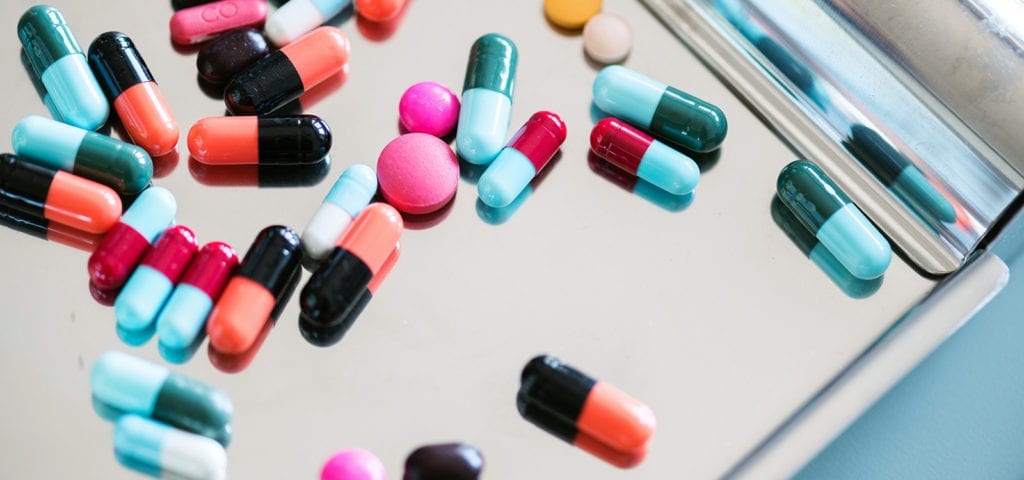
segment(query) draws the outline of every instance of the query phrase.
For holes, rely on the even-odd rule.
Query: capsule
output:
[[[517,48],[511,40],[501,35],[492,33],[480,37],[473,45],[470,53],[464,82],[456,136],[456,150],[461,157],[472,164],[486,164],[491,162],[504,147],[511,116],[513,90],[518,58]]]
[[[627,172],[655,185],[674,195],[684,195],[693,191],[698,182],[700,174],[698,166],[692,159],[656,140],[639,130],[615,118],[609,117],[598,122],[593,129],[590,137],[591,147],[595,154]]]
[[[151,157],[141,148],[104,135],[36,115],[23,118],[12,131],[12,145],[16,153],[25,160],[54,169],[67,171],[111,187],[120,194],[136,195],[149,185],[153,176],[154,167]]]
[[[377,190],[377,178],[372,168],[361,164],[356,164],[347,168],[338,178],[309,222],[301,236],[302,245],[306,254],[314,260],[319,261],[333,249],[334,245],[352,221],[371,201]]]
[[[177,428],[211,438],[225,446],[230,440],[231,432],[230,422],[233,410],[232,402],[225,392],[169,370],[164,367],[122,352],[110,351],[101,355],[92,367],[90,379],[93,397],[104,404],[129,414],[135,414],[151,418]]]
[[[198,249],[198,245],[194,232],[185,226],[178,225],[169,228],[161,234],[134,271],[115,301],[114,312],[118,327],[125,330],[136,331],[148,329],[154,326],[157,317],[185,269]]]
[[[796,216],[800,221],[855,277],[868,280],[882,276],[890,263],[892,254],[890,245],[874,226],[835,183],[816,165],[806,160],[798,160],[786,166],[778,176],[777,189],[779,198]]]
[[[161,187],[151,187],[143,191],[105,236],[88,260],[88,270],[91,284],[100,289],[109,290],[120,288],[129,277],[144,254],[157,237],[173,223],[177,206],[173,195],[167,190]]]
[[[115,192],[108,187],[64,171],[54,170],[24,161],[11,154],[0,154],[0,206],[19,211],[89,233],[105,233],[114,226],[122,208],[120,199]]]
[[[354,0],[355,9],[359,15],[373,22],[385,22],[394,18],[400,13],[406,4],[406,0]]]
[[[17,231],[39,238],[51,241],[91,253],[98,245],[102,237],[98,234],[84,232],[55,222],[51,222],[45,218],[5,207],[0,205],[0,224]]]
[[[406,458],[403,480],[479,480],[484,466],[483,457],[477,449],[470,445],[458,443],[421,446],[414,451]]]
[[[230,31],[209,42],[200,49],[197,56],[197,67],[200,77],[213,84],[220,85],[227,83],[233,76],[269,54],[268,42],[262,33],[252,28],[243,28]]]
[[[278,303],[279,294],[286,289],[290,280],[301,268],[301,255],[299,235],[285,226],[269,226],[259,233],[221,295],[209,316],[207,324],[207,332],[212,347],[224,353],[242,353],[253,345]]]
[[[337,323],[325,326],[312,323],[305,317],[300,316],[299,324],[300,332],[307,341],[314,346],[327,347],[336,344],[348,331],[376,293],[380,285],[388,275],[400,257],[401,251],[400,243],[396,243],[395,247],[388,256],[381,268],[375,273],[367,286],[359,296],[348,313],[343,316]]]
[[[90,46],[88,54],[89,62],[107,98],[111,102],[132,142],[146,150],[150,155],[161,156],[173,151],[179,139],[178,126],[165,99],[142,57],[129,37],[121,32],[106,32],[95,39]]]
[[[333,455],[324,465],[321,470],[320,480],[386,480],[386,475],[385,467],[379,458],[367,450],[355,448],[341,450]]]
[[[529,183],[551,160],[566,138],[567,133],[564,121],[556,114],[544,110],[532,115],[513,137],[481,177],[477,185],[480,198],[487,205],[498,208],[510,205],[526,187]]]
[[[205,245],[195,256],[189,264],[156,321],[156,332],[161,346],[169,349],[182,350],[192,345],[202,331],[214,303],[220,296],[231,275],[237,267],[239,262],[236,252],[230,245],[220,242],[212,242]]]
[[[120,417],[116,422],[114,428],[114,450],[116,458],[126,467],[154,477],[165,478],[171,477],[184,480],[222,480],[227,478],[227,459],[224,447],[211,439],[176,429],[162,423],[136,415],[131,414]]]
[[[706,152],[718,149],[727,134],[727,121],[725,115],[718,107],[673,87],[663,84],[622,66],[614,65],[602,69],[593,83],[593,99],[598,108],[650,133],[655,137],[673,146],[680,146],[696,152]]]
[[[311,277],[300,294],[301,319],[314,325],[325,326],[334,325],[343,320],[355,305],[375,274],[378,273],[399,240],[403,229],[403,222],[400,214],[392,206],[381,203],[374,203],[365,208],[339,240],[325,262]]]
[[[211,342],[207,346],[208,359],[215,368],[225,373],[238,373],[245,370],[250,365],[262,346],[271,329],[280,316],[298,285],[301,275],[301,267],[294,273],[285,286],[275,298],[275,306],[270,315],[269,319],[265,319],[251,346],[242,352],[234,353],[229,353],[218,350]]]
[[[275,117],[265,118],[248,116],[212,117],[202,119],[192,126],[188,134],[188,147],[191,155],[198,161],[209,164],[233,165],[257,164],[262,165],[309,164],[318,162],[329,152],[332,142],[332,136],[327,123],[315,115],[302,115],[293,117]]]
[[[289,44],[337,15],[345,8],[351,4],[353,0],[293,0],[283,5],[270,15],[266,22],[265,29],[267,36],[275,45],[279,47]]]
[[[621,468],[629,468],[642,461],[656,426],[655,417],[649,407],[607,383],[597,381],[552,356],[540,356],[531,360],[523,370],[517,400],[518,410],[524,418],[552,434]]]
[[[292,101],[344,68],[349,59],[350,45],[346,36],[336,27],[325,26],[317,28],[237,74],[226,87],[225,100],[228,110],[235,115],[265,115]]]
[[[105,123],[109,114],[109,105],[75,37],[63,16],[57,9],[44,5],[37,5],[30,8],[23,14],[18,23],[18,34],[32,68],[49,94],[51,110],[54,116],[69,124],[89,130],[95,130]]]
[[[220,34],[233,29],[247,27],[262,27],[267,15],[267,0],[220,0],[215,2],[194,6],[177,11],[172,15],[169,26],[173,42],[182,45],[190,45],[204,42]]]

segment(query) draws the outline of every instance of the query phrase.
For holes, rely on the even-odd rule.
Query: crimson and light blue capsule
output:
[[[798,160],[786,166],[779,175],[777,186],[778,197],[800,221],[836,258],[856,278],[868,280],[882,276],[891,262],[892,251],[889,243],[839,187],[815,164],[806,160]]]
[[[239,264],[239,259],[234,249],[228,244],[221,242],[212,242],[205,245],[193,258],[167,302],[156,321],[156,331],[160,346],[166,349],[181,351],[191,347],[204,329],[206,321],[215,301],[221,294],[228,280]]]
[[[488,164],[496,157],[504,146],[511,116],[513,90],[518,58],[517,48],[511,40],[502,35],[491,33],[478,38],[471,49],[464,82],[456,136],[456,152],[468,162],[475,164]]]
[[[172,478],[190,480],[221,480],[226,478],[227,462],[226,453],[223,447],[215,441],[206,437],[181,431],[159,422],[133,414],[122,416],[114,422],[114,448],[115,456],[122,465],[143,474],[157,478]]]
[[[49,95],[47,106],[52,109],[54,117],[72,125],[89,130],[95,130],[105,123],[109,114],[109,104],[87,62],[84,54],[62,14],[51,6],[37,5],[29,8],[18,21],[18,36],[25,50],[30,64]]]
[[[121,287],[131,274],[147,250],[160,234],[173,223],[177,206],[175,198],[168,189],[153,186],[143,191],[135,201],[125,212],[118,223],[111,228],[88,260],[88,269],[91,284],[103,289],[115,289]]]
[[[556,113],[541,111],[532,115],[513,137],[481,177],[477,185],[481,201],[492,207],[501,208],[511,204],[529,184],[532,179],[546,166],[557,152],[567,136],[566,125]]]
[[[334,247],[337,241],[351,223],[370,202],[377,191],[377,175],[371,167],[360,164],[355,164],[345,169],[336,181],[307,225],[301,236],[301,242],[304,250],[312,259],[319,260],[325,257]]]
[[[114,312],[118,327],[125,330],[138,331],[153,327],[158,315],[172,292],[176,283],[198,249],[198,244],[193,231],[184,226],[178,225],[169,228],[162,234],[148,251],[140,264],[135,270],[116,299],[114,306]]]
[[[613,117],[609,117],[597,122],[590,135],[591,148],[597,156],[630,173],[674,195],[684,195],[693,191],[699,180],[700,172],[696,163],[690,158],[660,142],[643,132]]]

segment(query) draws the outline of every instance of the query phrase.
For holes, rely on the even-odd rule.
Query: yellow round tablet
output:
[[[544,5],[545,14],[550,21],[556,25],[563,28],[575,30],[582,28],[590,18],[601,11],[602,4],[602,0],[545,0]]]

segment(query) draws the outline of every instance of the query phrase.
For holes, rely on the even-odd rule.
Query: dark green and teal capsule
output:
[[[779,175],[777,183],[778,197],[806,227],[853,276],[863,279],[873,279],[883,275],[891,261],[892,252],[889,243],[839,187],[816,165],[806,160],[798,160],[786,166]]]
[[[53,169],[64,170],[109,186],[121,194],[135,194],[142,191],[151,181],[153,174],[152,158],[141,148],[98,133],[86,130],[39,116],[32,115],[25,118],[18,123],[12,133],[12,145],[19,158]]]
[[[513,92],[518,58],[517,47],[508,37],[492,33],[481,36],[473,45],[469,57],[464,83],[456,137],[456,148],[459,155],[472,164],[489,164],[504,147],[511,114]]]

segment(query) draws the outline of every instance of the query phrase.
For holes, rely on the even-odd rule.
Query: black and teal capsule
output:
[[[624,66],[614,65],[602,69],[593,83],[593,99],[597,107],[609,114],[647,131],[653,136],[667,143],[697,152],[708,152],[720,147],[726,136],[728,128],[726,117],[718,107],[687,93],[654,80]]]
[[[892,252],[890,244],[839,187],[816,165],[806,160],[798,160],[786,166],[778,176],[777,189],[779,198],[852,275],[858,278],[869,280],[882,276],[891,262]]]

